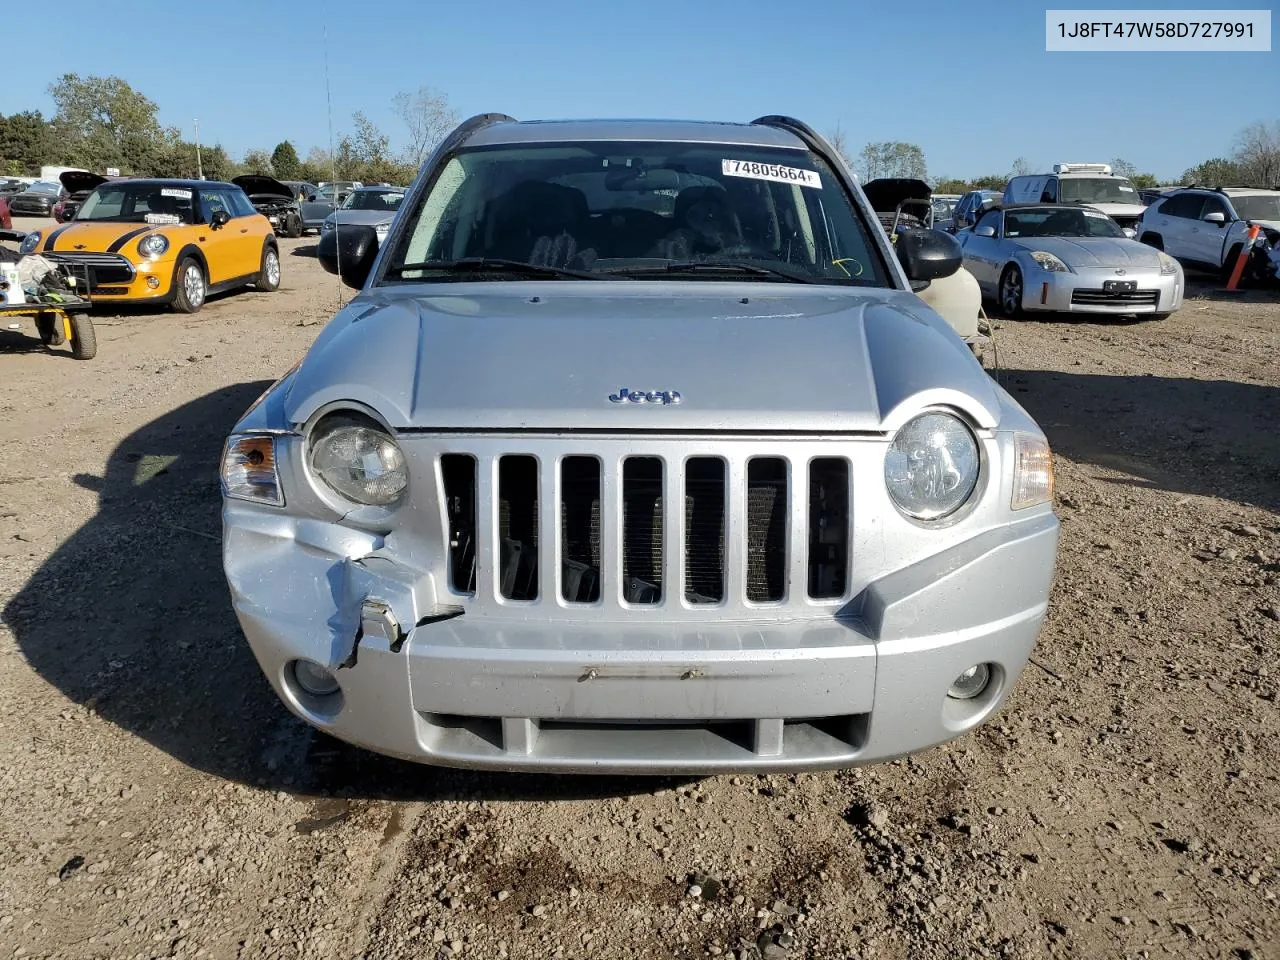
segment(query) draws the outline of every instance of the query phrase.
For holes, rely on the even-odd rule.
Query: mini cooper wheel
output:
[[[1023,277],[1020,268],[1015,265],[1009,265],[1001,277],[999,285],[999,303],[1002,311],[1009,319],[1016,319],[1025,316],[1022,305],[1023,297]]]
[[[279,288],[281,277],[281,266],[278,251],[273,247],[269,245],[264,247],[261,261],[260,270],[255,283],[256,288],[265,292],[274,292]]]
[[[198,261],[192,257],[187,257],[180,262],[175,272],[174,281],[175,290],[172,305],[176,311],[186,313],[196,313],[203,305],[207,296],[207,283],[203,269]]]

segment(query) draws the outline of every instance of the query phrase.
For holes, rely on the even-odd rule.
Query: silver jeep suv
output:
[[[236,613],[265,675],[289,709],[325,732],[383,753],[431,763],[488,768],[651,773],[814,768],[884,760],[955,738],[997,710],[1026,663],[1045,612],[1057,545],[1050,452],[1037,425],[984,371],[959,337],[913,292],[960,267],[955,239],[934,230],[905,231],[891,246],[852,175],[824,140],[798,121],[770,116],[748,124],[638,121],[523,122],[488,114],[463,123],[424,166],[383,243],[369,226],[329,233],[319,252],[325,265],[361,291],[323,330],[306,356],[246,413],[227,442],[223,462],[225,568]]]

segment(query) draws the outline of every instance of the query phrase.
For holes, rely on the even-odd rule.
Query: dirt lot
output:
[[[890,765],[836,773],[672,781],[478,775],[406,765],[336,746],[289,717],[263,681],[232,616],[220,567],[217,468],[221,440],[240,412],[306,349],[340,297],[306,240],[285,241],[283,289],[218,297],[197,315],[98,313],[100,356],[86,363],[0,330],[0,703],[0,957],[127,958],[745,957],[749,958],[1280,957],[1280,664],[1280,297],[1197,297],[1165,323],[1034,321],[999,328],[1001,379],[1045,426],[1057,453],[1063,540],[1051,613],[1035,657],[1002,716],[961,741]]]

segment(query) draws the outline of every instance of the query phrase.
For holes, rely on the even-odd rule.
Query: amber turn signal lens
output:
[[[284,505],[276,465],[274,437],[265,436],[242,435],[229,438],[224,453],[222,464],[222,483],[224,496],[278,506]]]
[[[1047,441],[1037,436],[1021,434],[1016,437],[1015,467],[1011,500],[1011,509],[1017,510],[1052,501],[1054,492],[1054,477],[1052,457]]]

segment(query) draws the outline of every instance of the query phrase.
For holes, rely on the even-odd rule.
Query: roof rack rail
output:
[[[448,134],[427,156],[420,167],[420,170],[435,159],[453,149],[476,131],[490,125],[501,122],[517,122],[514,117],[500,113],[485,113],[475,115],[463,121]]]

